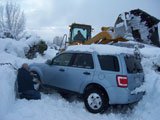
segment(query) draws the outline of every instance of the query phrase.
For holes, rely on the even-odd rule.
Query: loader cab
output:
[[[83,43],[91,38],[91,34],[92,28],[90,25],[80,24],[74,23],[71,25],[70,26],[69,40],[69,44],[79,44],[77,43],[83,44]]]

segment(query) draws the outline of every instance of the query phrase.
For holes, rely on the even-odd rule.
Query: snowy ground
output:
[[[15,98],[14,87],[14,83],[16,79],[16,71],[12,67],[7,65],[3,66],[0,66],[0,73],[1,77],[0,82],[0,120],[54,120],[111,120],[159,120],[160,116],[160,107],[159,103],[160,99],[160,73],[156,72],[154,66],[153,68],[153,63],[160,64],[160,48],[149,47],[141,49],[141,52],[143,56],[142,63],[144,69],[145,75],[145,82],[143,87],[146,91],[146,94],[140,102],[131,110],[129,110],[124,114],[121,113],[121,109],[119,109],[119,112],[110,112],[103,114],[92,114],[86,111],[84,107],[83,102],[76,100],[72,102],[69,102],[61,97],[57,92],[51,95],[42,94],[42,100],[33,101],[35,100],[28,101],[24,99],[20,100]],[[52,49],[48,49],[45,56],[38,55],[38,57],[32,60],[27,60],[24,56],[23,50],[25,49],[30,42],[21,41],[19,42],[13,42],[13,40],[7,40],[0,39],[0,57],[1,55],[0,63],[8,62],[12,63],[15,67],[20,67],[22,63],[27,62],[27,63],[38,62],[44,62],[46,59],[51,58],[55,55],[56,51]]]

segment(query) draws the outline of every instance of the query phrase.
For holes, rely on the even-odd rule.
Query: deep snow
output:
[[[144,69],[145,77],[145,82],[142,88],[146,90],[146,94],[140,102],[136,105],[132,111],[129,111],[124,114],[121,113],[121,109],[119,112],[111,112],[104,114],[91,114],[85,110],[83,102],[79,101],[76,98],[73,102],[69,102],[61,97],[58,93],[55,93],[50,95],[42,94],[42,99],[36,101],[32,100],[28,101],[24,99],[20,100],[15,98],[14,87],[15,82],[16,78],[16,72],[10,65],[0,66],[0,72],[1,76],[0,83],[0,96],[1,94],[0,103],[0,120],[54,120],[112,120],[159,120],[160,116],[160,108],[159,104],[160,98],[160,73],[156,72],[154,66],[153,68],[153,63],[160,64],[160,48],[151,47],[147,47],[140,50],[143,56],[142,63]],[[16,42],[10,39],[0,39],[0,54],[1,56],[0,63],[9,62],[18,68],[22,63],[43,62],[46,60],[55,56],[56,52],[58,52],[53,49],[48,49],[45,56],[38,55],[35,59],[31,60],[25,59],[23,50],[27,48],[30,43],[24,40],[22,41]],[[132,52],[132,49],[123,48],[119,47],[108,46],[109,49],[107,50],[107,44],[105,49],[102,49],[102,47],[94,45],[92,45],[89,47],[93,50],[94,49],[100,49],[101,52],[107,51],[109,52],[113,52],[116,47],[118,51],[121,50],[127,52]],[[86,50],[84,46],[78,46],[82,49]],[[76,49],[72,47],[67,50]],[[31,40],[34,41],[34,39]]]

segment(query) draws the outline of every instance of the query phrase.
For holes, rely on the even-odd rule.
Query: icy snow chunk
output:
[[[131,91],[131,94],[137,94],[141,92],[145,92],[146,90],[146,86],[144,84],[142,85],[141,86],[136,88],[135,90]]]

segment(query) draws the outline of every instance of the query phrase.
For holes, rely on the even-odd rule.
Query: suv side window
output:
[[[108,55],[98,55],[98,59],[99,59],[100,66],[102,70],[113,71],[119,72],[119,64],[118,60],[116,56]]]
[[[78,53],[78,55],[77,53],[74,61],[72,65],[74,67],[85,68],[89,69],[93,69],[94,67],[93,59],[91,54],[82,53]]]
[[[53,59],[53,60],[52,64],[55,65],[64,66],[68,66],[70,64],[71,60],[71,59],[73,55],[72,53],[64,53],[60,55]]]

